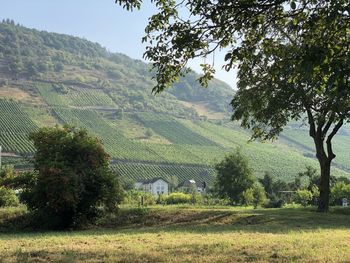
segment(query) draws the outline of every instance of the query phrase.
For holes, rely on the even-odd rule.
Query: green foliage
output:
[[[65,85],[61,84],[56,84],[52,85],[52,87],[54,90],[55,91],[60,94],[68,94],[69,90]]]
[[[242,195],[242,204],[244,204],[246,206],[252,205],[254,200],[253,190],[254,189],[250,188],[246,190],[245,190]]]
[[[0,174],[0,184],[1,186],[2,182],[13,178],[14,176],[14,167],[10,165],[4,165],[1,167]]]
[[[350,185],[349,183],[347,184],[343,182],[337,182],[331,189],[331,203],[334,205],[341,205],[342,203],[342,198],[346,198],[349,202],[350,198]]]
[[[126,191],[122,203],[125,204],[133,206],[140,206],[142,203],[141,199],[142,200],[143,198],[143,205],[147,206],[156,204],[156,198],[152,194],[148,192],[140,191],[133,189],[132,190]]]
[[[320,177],[317,171],[314,167],[308,166],[307,166],[305,171],[302,172],[298,174],[300,178],[301,177],[305,177],[309,180],[308,181],[307,189],[310,190],[315,186],[317,186],[317,188],[320,184]]]
[[[86,131],[67,126],[63,128],[56,127],[52,128],[43,128],[31,135],[37,150],[35,158],[35,167],[38,172],[35,183],[26,186],[28,190],[24,198],[28,208],[39,216],[40,222],[51,228],[64,228],[74,226],[96,217],[97,207],[102,205],[109,210],[113,210],[120,201],[121,197],[121,190],[119,186],[118,177],[109,170],[108,163],[108,157],[99,141],[95,138],[88,135]]]
[[[2,186],[0,186],[0,207],[4,207],[17,206],[19,205],[19,201],[16,195],[14,190],[6,188]]]
[[[128,191],[134,189],[135,184],[135,180],[131,179],[127,177],[121,177],[121,181],[122,189],[125,189],[123,190]]]
[[[265,172],[264,177],[259,179],[259,181],[263,187],[265,191],[265,193],[268,199],[264,206],[267,208],[280,208],[286,203],[291,201],[289,197],[288,199],[282,192],[283,191],[289,191],[296,187],[295,183],[294,182],[290,183],[287,183],[279,179],[275,180],[269,173]]]
[[[271,198],[278,193],[276,193],[276,188],[277,188],[275,184],[274,185],[274,180],[272,176],[267,172],[266,171],[263,178],[259,178],[258,180],[262,185],[263,186],[265,191],[268,198]],[[278,188],[277,192],[279,190]]]
[[[154,134],[153,130],[150,128],[148,128],[145,133],[145,136],[148,138],[152,137]]]
[[[252,187],[244,191],[242,195],[242,203],[246,205],[253,205],[255,209],[260,205],[261,205],[265,204],[266,200],[267,200],[265,192],[264,187],[257,183],[255,183]]]
[[[303,206],[307,206],[310,205],[313,198],[313,193],[311,191],[304,189],[306,190],[299,190],[296,192],[297,196],[296,197],[296,201]]]
[[[253,186],[255,180],[252,174],[252,170],[249,166],[248,161],[241,153],[238,149],[237,151],[227,156],[220,163],[216,164],[215,168],[217,172],[217,177],[215,183],[215,187],[217,192],[220,197],[225,198],[229,198],[232,203],[237,203],[242,200],[242,196],[245,191]]]
[[[187,194],[179,192],[173,192],[163,198],[163,202],[167,204],[186,204],[193,203],[193,197],[191,194]]]
[[[177,188],[179,184],[179,180],[178,176],[174,175],[171,175],[168,179],[167,181],[169,182],[169,192],[174,192]]]

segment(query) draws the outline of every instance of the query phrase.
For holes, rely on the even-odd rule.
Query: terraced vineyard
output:
[[[108,124],[99,114],[92,110],[82,109],[84,110],[59,108],[53,108],[58,117],[65,123],[85,128],[92,133],[96,135],[101,139],[105,146],[107,151],[113,158],[122,159],[150,160],[155,161],[163,160],[161,156],[148,149],[142,144],[134,142],[128,139],[116,128]]]
[[[215,171],[211,166],[189,165],[167,164],[157,164],[135,163],[130,163],[121,162],[111,165],[112,169],[119,173],[123,178],[128,178],[135,181],[140,180],[149,179],[157,177],[161,177],[170,180],[172,176],[178,178],[179,182],[181,182],[187,179],[193,179],[198,182],[202,182],[204,181],[210,184],[213,184],[215,177]]]
[[[34,152],[33,144],[28,137],[30,133],[38,129],[34,123],[25,112],[21,109],[20,105],[16,102],[0,98],[0,144],[2,147],[4,152],[12,152],[21,154],[30,153]]]
[[[171,116],[163,115],[158,114],[158,115],[147,113],[141,113],[137,115],[140,120],[146,127],[150,128],[160,135],[164,137],[170,141],[175,144],[203,145],[210,146],[218,146],[216,143],[206,138],[201,135],[194,132],[175,120]]]
[[[68,100],[70,105],[75,106],[91,106],[110,107],[114,107],[116,106],[110,97],[105,93],[101,90],[91,90],[81,89],[75,90],[77,89],[71,89],[67,95],[63,97]]]
[[[349,135],[347,135],[347,130],[343,129],[338,135],[334,137],[334,144],[333,148],[336,155],[336,157],[333,161],[337,167],[342,167],[350,172],[350,150],[349,152],[350,146]],[[283,134],[286,141],[291,145],[299,148],[303,151],[305,155],[315,157],[314,147],[315,147],[311,137],[309,136],[308,131],[304,129],[305,130],[286,129]]]
[[[232,152],[237,147],[241,147],[244,154],[248,156],[256,176],[262,176],[266,170],[276,177],[292,180],[298,172],[304,170],[306,165],[311,165],[317,167],[316,161],[310,158],[305,158],[297,150],[293,150],[280,143],[270,144],[272,143],[263,144],[255,142],[248,144],[249,134],[237,131],[229,127],[219,126],[210,122],[175,119],[171,116],[161,115],[150,116],[144,113],[138,115],[137,119],[143,118],[146,127],[152,127],[155,132],[169,140],[173,144],[152,143],[129,139],[119,130],[117,125],[113,125],[104,119],[102,115],[92,109],[76,109],[55,106],[51,109],[55,117],[63,123],[72,124],[86,129],[100,138],[104,144],[107,151],[113,159],[124,160],[128,163],[118,165],[124,175],[133,179],[141,179],[150,176],[164,176],[175,175],[180,178],[199,178],[199,172],[191,172],[192,167],[202,166],[209,167],[220,160],[228,153]],[[33,145],[28,139],[28,133],[37,129],[27,114],[25,114],[18,103],[2,100],[1,107],[4,108],[2,117],[5,124],[1,129],[0,143],[3,145],[4,151],[11,151],[19,153],[28,153],[33,152]],[[333,175],[346,175],[346,173],[338,169],[333,169]],[[147,166],[141,165],[140,162],[152,162]],[[182,137],[175,137],[179,129]],[[174,172],[176,163],[178,167],[178,172]],[[20,120],[21,126],[15,121],[8,120]],[[174,128],[178,123],[180,128]]]
[[[54,106],[92,107],[117,107],[113,101],[103,90],[95,89],[73,88],[66,88],[66,91],[63,93],[58,92],[54,84],[42,84],[42,83],[36,86],[41,95],[48,104]]]

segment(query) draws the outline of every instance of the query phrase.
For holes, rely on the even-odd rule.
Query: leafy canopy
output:
[[[214,166],[217,172],[217,176],[215,186],[216,191],[220,197],[225,198],[229,198],[232,203],[238,203],[242,201],[244,191],[250,188],[252,188],[255,181],[251,168],[249,167],[248,160],[244,157],[239,150],[227,156],[219,163]]]
[[[30,136],[33,141],[36,149],[35,166],[37,173],[27,174],[27,181],[22,178],[16,181],[22,181],[24,185],[22,189],[24,189],[23,198],[29,209],[39,216],[40,221],[50,228],[63,228],[75,226],[93,218],[97,216],[97,208],[101,206],[109,210],[114,209],[121,200],[121,189],[118,181],[118,177],[109,170],[109,158],[98,139],[87,134],[86,130],[66,126],[62,128],[57,126],[52,128],[43,128]]]
[[[252,129],[255,137],[267,139],[276,137],[291,118],[299,119],[304,117],[303,113],[307,112],[310,121],[320,124],[311,132],[316,132],[318,127],[325,135],[333,123],[341,123],[349,117],[350,97],[348,86],[350,68],[349,57],[350,30],[349,5],[347,0],[313,0],[309,1],[279,0],[250,1],[244,0],[200,1],[154,0],[159,12],[152,16],[146,29],[146,36],[142,39],[149,44],[144,56],[153,62],[157,83],[153,90],[160,93],[186,72],[187,61],[197,57],[206,57],[220,49],[227,50],[225,69],[230,70],[233,66],[238,66],[238,90],[232,102],[235,112],[232,118],[241,119],[244,126]],[[202,66],[204,75],[198,80],[205,86],[213,76],[214,70],[212,65],[204,63]],[[117,0],[116,2],[128,9],[140,8],[142,0]]]

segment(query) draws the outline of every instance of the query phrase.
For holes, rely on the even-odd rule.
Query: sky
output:
[[[144,35],[144,29],[147,24],[149,17],[157,10],[146,0],[140,11],[129,12],[116,5],[114,0],[18,0],[0,0],[1,5],[0,14],[0,20],[8,18],[26,27],[52,32],[61,33],[82,37],[86,39],[100,44],[112,52],[117,52],[125,54],[135,59],[141,59],[145,49],[145,45],[141,43],[141,39]],[[231,87],[235,87],[235,72],[225,72],[221,67],[223,63],[224,53],[216,53],[215,60],[216,77],[228,83]],[[199,73],[200,70],[199,64],[203,61],[198,60],[190,62],[189,66]]]

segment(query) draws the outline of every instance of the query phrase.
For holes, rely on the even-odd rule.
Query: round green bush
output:
[[[14,191],[15,190],[4,188],[6,187],[0,187],[0,207],[4,207],[17,206],[19,205],[19,201]]]
[[[182,204],[191,203],[193,198],[191,194],[187,194],[179,192],[175,192],[170,194],[169,195],[164,197],[163,201],[167,204]]]

